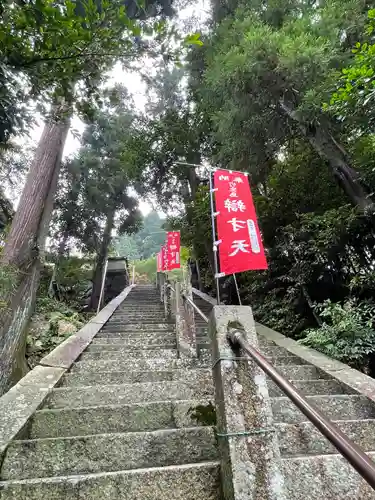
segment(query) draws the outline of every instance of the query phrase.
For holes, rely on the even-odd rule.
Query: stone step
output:
[[[125,348],[125,349],[110,350],[94,351],[84,351],[80,357],[80,360],[112,359],[152,359],[156,357],[166,360],[170,360],[177,359],[177,350],[173,348],[171,349],[142,349],[130,350]]]
[[[294,355],[284,348],[276,346],[275,347],[271,346],[266,346],[264,347],[259,347],[260,352],[265,356],[275,357],[284,356],[284,357],[291,356],[296,356]]]
[[[150,316],[154,314],[159,315],[165,317],[165,312],[164,307],[156,307],[152,305],[147,305],[143,307],[132,307],[120,309],[115,311],[111,317],[111,319],[116,317],[125,318],[129,316],[136,315],[148,315]]]
[[[355,391],[349,387],[346,386],[333,379],[327,380],[321,379],[316,380],[293,380],[292,383],[302,394],[311,396],[313,395],[336,394],[355,394]],[[283,396],[285,395],[273,381],[268,379],[268,386],[270,397]]]
[[[323,372],[316,367],[312,365],[283,365],[277,367],[278,371],[285,377],[289,380],[297,380],[320,379],[326,379],[328,376]]]
[[[212,427],[190,427],[192,428],[157,430],[157,431],[110,434],[18,441],[14,441],[9,445],[2,464],[1,473],[2,480],[22,479],[109,472],[142,468],[184,464],[214,460],[218,457],[215,435]]]
[[[165,370],[189,368],[204,368],[208,367],[198,359],[191,359],[183,358],[179,359],[167,360],[161,358],[145,359],[140,359],[118,358],[114,357],[113,359],[89,359],[76,362],[72,367],[71,372],[94,371],[139,371],[143,370],[147,371],[156,370]]]
[[[327,417],[333,420],[348,420],[371,419],[375,418],[375,406],[370,400],[363,396],[357,395],[322,395],[317,396],[308,396],[307,399],[315,406],[322,410]],[[271,399],[274,418],[276,422],[291,423],[296,423],[308,420],[287,397],[276,397]]]
[[[263,347],[281,347],[274,342],[261,335],[258,334],[258,344]]]
[[[170,401],[196,399],[204,399],[213,395],[212,379],[207,376],[198,380],[193,378],[182,381],[173,381],[134,383],[134,384],[86,386],[74,387],[64,387],[53,389],[46,399],[45,406],[49,408],[78,407],[101,405],[125,404],[156,401]]]
[[[137,347],[150,345],[150,346],[154,345],[171,344],[176,341],[176,334],[166,334],[155,334],[151,335],[147,334],[146,335],[136,334],[126,334],[123,336],[99,337],[95,337],[90,345],[90,347],[96,344],[106,344],[122,346]]]
[[[37,410],[32,419],[28,436],[30,439],[90,435],[90,434],[136,432],[204,425],[208,425],[204,421],[200,422],[193,418],[194,408],[199,407],[211,406],[208,400],[201,400],[152,402],[144,403],[73,408]]]
[[[111,351],[119,353],[130,352],[135,354],[141,350],[155,350],[156,353],[163,349],[169,350],[176,349],[176,342],[174,343],[168,342],[170,343],[154,344],[146,343],[139,341],[135,344],[134,338],[132,343],[125,344],[123,341],[119,342],[114,342],[110,343],[106,342],[99,342],[99,338],[98,340],[89,345],[85,352],[104,352]]]
[[[140,320],[144,317],[146,323],[150,320],[155,320],[155,322],[168,322],[165,317],[165,313],[156,313],[141,312],[137,313],[130,313],[125,315],[115,314],[109,319],[109,323],[126,321],[128,322],[132,319],[136,320]]]
[[[137,322],[139,323],[129,324],[117,325],[109,323],[106,323],[100,331],[100,333],[106,331],[132,332],[137,331],[143,331],[147,332],[148,331],[157,332],[170,331],[174,331],[174,324],[170,323],[163,322],[152,324],[154,323],[145,323]]]
[[[176,334],[174,330],[148,331],[143,331],[139,330],[133,331],[111,332],[100,330],[94,339],[106,339],[131,340],[138,341],[145,340],[155,341],[159,342],[160,339],[176,340]]]
[[[278,438],[282,456],[305,455],[336,454],[338,450],[309,422],[302,422],[298,424],[277,424]],[[365,451],[375,450],[375,420],[343,420],[335,422],[338,427],[351,439]]]
[[[159,329],[159,325],[163,323],[167,325],[169,324],[164,322],[161,318],[159,319],[149,318],[151,319],[143,318],[130,318],[122,321],[111,321],[105,324],[102,329],[104,330],[118,330],[122,331],[124,329],[141,329],[141,330],[153,327],[157,330]],[[169,323],[171,329],[172,327],[172,323]],[[138,328],[139,325],[142,325],[142,328]]]
[[[146,295],[132,298],[131,296],[128,297],[126,301],[121,304],[118,309],[122,309],[128,307],[132,305],[139,306],[139,305],[148,306],[148,305],[155,306],[163,307],[163,305],[161,301],[160,300],[160,296],[153,294],[149,294],[151,295]]]
[[[160,313],[143,313],[135,313],[124,315],[114,315],[109,319],[108,323],[112,324],[115,323],[121,323],[125,322],[126,323],[139,321],[148,322],[165,322],[165,315]]]
[[[190,369],[183,369],[140,371],[121,371],[77,372],[71,372],[64,375],[61,382],[61,386],[81,386],[104,385],[118,385],[134,383],[169,381],[183,381],[187,379],[194,380],[198,380],[212,376],[210,369],[204,368],[192,368]]]
[[[375,492],[361,477],[347,461],[339,455],[318,455],[309,457],[302,456],[300,457],[286,458],[282,460],[282,470],[284,477],[286,496],[289,500],[315,500],[319,499],[332,500],[375,500]],[[373,452],[368,454],[373,460],[375,457],[375,453]]]
[[[306,361],[296,356],[292,355],[288,356],[267,357],[267,360],[274,366],[280,366],[294,365],[292,366],[301,365],[306,365]]]
[[[0,482],[0,490],[1,500],[121,500],[164,500],[169,497],[178,500],[218,500],[220,496],[220,467],[218,462],[205,462],[197,464],[177,465],[125,471],[94,474],[18,481]]]
[[[159,310],[164,312],[164,306],[161,302],[157,303],[153,301],[141,300],[138,300],[130,302],[125,301],[118,309],[116,309],[115,313],[125,311],[136,309],[137,310],[141,309],[146,310]]]

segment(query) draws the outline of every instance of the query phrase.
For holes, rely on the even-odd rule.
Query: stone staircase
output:
[[[315,500],[319,499],[330,500],[375,500],[375,493],[359,475],[337,452],[329,442],[307,419],[270,379],[268,381],[268,388],[271,401],[274,422],[278,437],[287,500]],[[323,411],[327,417],[334,421],[345,434],[375,459],[375,404],[359,392],[331,377],[325,372],[258,333],[259,350],[277,369],[317,407]],[[196,318],[197,328],[197,337],[202,346],[207,342],[207,326],[203,320]],[[213,306],[198,296],[193,298],[196,304],[208,317]]]
[[[130,293],[55,388],[50,391],[43,404],[9,445],[3,458],[0,471],[0,500],[164,500],[169,497],[175,500],[221,500],[219,455],[212,420],[204,412],[214,400],[207,324],[195,313],[199,358],[178,357],[174,324],[166,322],[159,294],[153,286],[138,285]],[[268,385],[275,429],[278,437],[285,493],[271,497],[280,500],[375,500],[375,494],[352,468],[335,450],[273,382],[269,380]],[[352,439],[371,455],[375,457],[375,404],[356,389],[355,383],[349,386],[299,355],[271,340],[265,335],[258,334],[260,351],[315,405],[321,409]],[[194,301],[208,317],[213,305],[199,296]],[[243,483],[241,493],[236,499],[253,498],[248,480]]]
[[[44,403],[18,437],[9,444],[1,465],[0,500],[120,500],[164,500],[169,497],[178,500],[216,500],[221,497],[220,490],[218,453],[213,428],[196,418],[195,408],[207,405],[213,398],[211,371],[202,360],[178,359],[174,326],[166,322],[159,296],[154,287],[145,285],[134,288],[126,299],[63,378],[60,385],[51,391]]]

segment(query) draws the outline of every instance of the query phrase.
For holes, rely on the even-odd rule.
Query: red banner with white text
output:
[[[161,262],[162,266],[161,267],[161,271],[168,271],[168,258],[166,245],[165,245],[163,246],[162,246],[160,251],[161,255]]]
[[[180,231],[170,231],[172,232],[167,232],[166,243],[167,248],[168,264],[168,270],[179,269],[180,267]]]
[[[214,184],[218,241],[218,246],[220,269],[220,274],[227,275],[248,270],[258,270],[267,269],[267,264],[256,215],[255,209],[247,176],[240,172],[231,172],[227,170],[215,170],[214,175]]]

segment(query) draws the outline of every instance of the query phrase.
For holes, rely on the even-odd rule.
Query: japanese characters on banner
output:
[[[240,172],[231,172],[227,170],[215,170],[214,175],[214,185],[218,241],[220,272],[222,276],[249,270],[256,270],[267,269],[267,264],[258,224],[254,205],[247,176]]]
[[[180,231],[172,231],[167,233],[166,242],[167,250],[167,254],[168,266],[166,270],[180,269]]]
[[[168,271],[168,254],[166,244],[165,245],[161,247],[161,262],[162,264],[161,271]]]

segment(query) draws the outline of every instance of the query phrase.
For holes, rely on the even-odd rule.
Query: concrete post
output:
[[[163,293],[163,298],[162,302],[164,303],[165,316],[167,319],[171,319],[171,291],[169,287],[168,288],[169,282],[167,276],[164,276]]]
[[[283,477],[281,473],[281,461],[277,436],[274,428],[271,404],[265,375],[251,359],[247,359],[242,352],[234,352],[228,342],[227,337],[228,329],[235,327],[242,330],[247,341],[255,347],[259,347],[251,308],[238,306],[215,306],[210,317],[209,332],[210,332],[217,418],[217,432],[221,461],[221,470],[224,500],[286,500],[283,487]]]
[[[198,356],[197,355],[196,331],[195,320],[195,313],[193,308],[187,300],[182,300],[181,312],[183,323],[183,329],[185,341],[188,343],[190,350],[194,350],[194,357]],[[185,277],[185,279],[182,285],[182,291],[186,297],[193,301],[193,297],[191,281],[191,272],[189,267],[188,271]]]
[[[160,294],[160,302],[163,303],[164,301],[164,290],[165,278],[165,274],[163,273],[159,273],[159,286],[158,286]]]
[[[176,296],[178,292],[177,288],[175,287],[179,284],[174,280],[172,280],[170,284],[176,291],[176,293],[171,290],[172,289],[169,290],[170,294],[169,293],[170,307],[170,315],[172,319],[176,319],[177,298]]]

